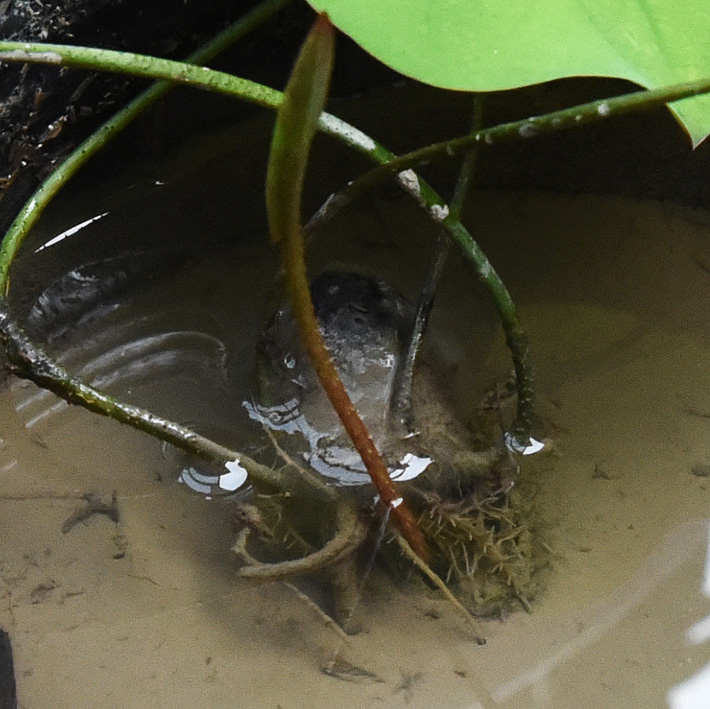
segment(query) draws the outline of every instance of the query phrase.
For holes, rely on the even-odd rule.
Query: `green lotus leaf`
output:
[[[497,91],[570,76],[599,76],[624,78],[650,89],[710,76],[710,6],[706,0],[478,0],[308,0],[315,9],[326,12],[335,25],[381,61],[401,73],[431,85],[454,90]],[[671,107],[697,146],[710,132],[710,97],[702,96],[677,102]]]

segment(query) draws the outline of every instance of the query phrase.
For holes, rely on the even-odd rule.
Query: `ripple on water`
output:
[[[151,288],[142,293],[133,281],[148,274],[150,262],[155,266],[158,262],[151,254],[140,267],[135,264],[136,256],[131,254],[129,267],[124,259],[113,258],[74,268],[51,281],[29,310],[27,325],[34,338],[41,341],[67,371],[99,389],[171,419],[190,425],[228,445],[233,444],[237,418],[246,418],[234,401],[238,402],[228,364],[228,338],[209,305],[201,303],[187,304],[190,293],[175,294],[172,285],[151,281]],[[72,408],[49,392],[17,379],[11,385],[15,408],[26,428],[40,436],[71,423],[75,415]],[[167,457],[175,471],[175,478],[202,494],[213,496],[231,494],[234,481],[222,470],[213,470],[203,462],[174,451]]]

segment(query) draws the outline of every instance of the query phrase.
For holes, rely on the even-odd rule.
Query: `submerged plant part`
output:
[[[280,246],[287,290],[302,342],[322,386],[362,460],[382,501],[391,511],[404,536],[419,556],[426,560],[428,551],[416,522],[404,499],[398,493],[388,474],[387,468],[367,428],[360,417],[339,376],[321,334],[311,299],[306,269],[300,211],[303,182],[312,140],[327,96],[333,61],[334,31],[325,15],[320,15],[302,48],[287,87],[277,117],[269,160],[266,189],[267,210],[272,241]]]
[[[334,568],[335,585],[344,599],[349,583],[357,585],[358,555],[393,515],[421,557],[431,551],[431,564],[479,608],[499,605],[512,594],[526,606],[532,589],[531,542],[523,505],[517,505],[516,461],[503,442],[503,429],[512,431],[513,444],[529,441],[533,396],[527,340],[506,287],[461,222],[455,200],[450,209],[411,168],[426,159],[459,154],[473,147],[524,139],[709,91],[707,80],[614,98],[482,130],[398,158],[357,129],[322,111],[332,59],[332,29],[322,17],[315,31],[321,42],[309,40],[310,57],[293,92],[285,94],[228,74],[182,63],[86,48],[0,43],[0,60],[45,63],[130,73],[222,92],[273,109],[282,106],[282,114],[304,110],[276,142],[277,160],[292,169],[272,172],[268,196],[286,200],[271,211],[273,232],[290,267],[288,287],[296,308],[281,310],[285,340],[273,323],[263,337],[265,366],[281,367],[281,373],[265,371],[262,401],[250,404],[253,417],[272,430],[278,451],[283,446],[284,467],[261,465],[182,426],[106,396],[67,374],[29,341],[13,319],[5,301],[11,264],[26,234],[52,196],[83,162],[168,86],[163,83],[119,115],[76,151],[25,207],[0,248],[0,339],[15,370],[67,399],[218,462],[239,482],[248,478],[256,490],[253,508],[239,508],[241,527],[236,551],[244,564],[240,572],[245,577],[272,580],[327,567]],[[393,404],[392,397],[400,367],[403,334],[411,328],[412,306],[380,281],[363,274],[333,273],[312,281],[313,311],[300,238],[300,193],[310,141],[317,128],[384,166],[362,178],[328,203],[331,215],[353,194],[391,175],[462,248],[495,300],[515,364],[518,414],[512,426],[493,427],[487,438],[452,414],[434,362],[411,363],[411,394]],[[363,467],[323,395],[319,381],[324,380],[369,463]],[[386,510],[374,505],[371,487],[341,492],[299,462],[304,458],[309,468],[357,487],[367,481],[366,468],[372,472]],[[255,533],[278,547],[283,563],[259,562],[245,544]],[[278,352],[296,331],[297,320],[305,334],[306,347],[296,344]],[[318,379],[304,352],[314,355]]]
[[[374,277],[333,268],[318,275],[310,288],[323,336],[340,376],[388,462],[389,473],[416,514],[419,525],[432,552],[430,565],[479,613],[497,613],[516,598],[526,609],[537,585],[533,573],[538,563],[526,520],[527,510],[523,493],[513,487],[518,471],[516,459],[503,443],[501,425],[492,427],[488,435],[468,429],[454,414],[435,361],[419,361],[414,377],[411,403],[404,422],[393,410],[393,383],[406,360],[406,333],[410,332],[416,308],[390,286]],[[261,400],[243,402],[251,417],[268,431],[274,445],[287,465],[306,465],[341,490],[339,505],[356,501],[361,509],[360,518],[376,529],[373,494],[366,471],[324,394],[301,343],[289,303],[284,301],[263,329],[256,382]],[[260,521],[271,520],[268,525],[255,528],[267,542],[300,555],[313,550],[295,540],[330,537],[333,521],[331,513],[316,512],[308,501],[267,494],[254,497]],[[275,573],[315,570],[302,563],[278,568]],[[335,537],[347,529],[338,522]]]
[[[326,346],[348,393],[379,449],[390,459],[395,452],[388,451],[391,425],[389,408],[398,371],[402,363],[401,352],[413,309],[399,294],[380,281],[351,272],[328,270],[317,276],[311,287],[314,308]],[[298,333],[290,304],[284,301],[264,329],[259,344],[259,403],[244,402],[250,416],[272,430],[299,435],[298,454],[305,455],[310,468],[342,485],[362,485],[369,481],[366,469],[350,443],[309,362]]]
[[[327,220],[355,195],[393,174],[402,175],[401,184],[443,227],[477,269],[498,308],[515,367],[518,392],[518,414],[511,433],[514,447],[524,447],[528,444],[532,413],[533,389],[527,339],[507,290],[488,260],[461,222],[448,213],[444,202],[424,180],[407,169],[435,157],[449,157],[468,150],[474,145],[494,145],[525,139],[520,130],[534,122],[538,134],[577,127],[627,113],[644,110],[710,92],[710,80],[704,79],[653,90],[637,92],[496,126],[414,151],[399,158],[358,129],[325,112],[319,119],[319,129],[339,139],[381,166],[354,181],[351,187],[327,201],[317,216],[319,223]],[[117,72],[180,83],[221,93],[274,109],[283,97],[278,91],[245,79],[202,67],[124,52],[38,43],[0,42],[0,61],[44,63]],[[51,200],[81,166],[166,89],[161,84],[148,90],[83,142],[42,185],[19,213],[0,245],[0,293],[8,294],[10,266],[26,236]],[[230,42],[243,27],[235,27],[224,31]],[[214,41],[220,48],[225,38],[221,36]]]
[[[530,601],[540,587],[536,572],[544,562],[541,548],[537,547],[529,526],[530,505],[523,492],[510,488],[492,489],[498,475],[503,472],[494,464],[487,480],[468,491],[417,490],[421,496],[421,509],[419,521],[429,542],[434,549],[438,565],[435,566],[447,583],[451,582],[464,602],[481,614],[498,614],[505,610],[514,598],[526,609],[530,611]]]

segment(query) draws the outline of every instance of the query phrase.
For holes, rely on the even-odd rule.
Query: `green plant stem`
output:
[[[461,154],[474,145],[479,145],[483,148],[525,140],[542,135],[602,121],[618,116],[647,110],[699,95],[710,93],[710,78],[650,90],[642,90],[607,99],[597,100],[553,112],[476,131],[461,137],[432,144],[390,159],[357,178],[333,200],[338,210],[390,177],[419,165]]]
[[[465,155],[458,177],[450,207],[449,214],[453,219],[460,220],[464,202],[469,193],[471,185],[480,156],[482,146],[478,144],[472,146]],[[483,123],[484,95],[479,93],[474,96],[472,123],[471,128],[474,133],[481,130]]]
[[[451,246],[451,240],[445,232],[439,235],[434,256],[419,296],[412,329],[402,361],[396,376],[392,401],[392,413],[400,423],[407,424],[410,417],[415,363],[420,349],[433,305],[435,295]],[[465,198],[468,192],[480,151],[479,146],[475,146],[466,154],[460,170],[449,211],[453,219],[459,221]],[[478,93],[474,98],[472,130],[479,130],[482,126],[483,97]]]
[[[710,91],[710,79],[649,91],[641,91],[603,101],[596,101],[527,120],[508,123],[402,156],[398,158],[357,129],[329,114],[322,114],[319,124],[321,130],[335,137],[384,166],[372,171],[356,182],[361,191],[395,172],[402,171],[424,159],[433,159],[464,151],[472,144],[491,145],[602,120],[614,115],[647,109]],[[129,53],[52,44],[14,42],[0,42],[0,61],[48,64],[124,73],[144,78],[165,80],[230,95],[272,109],[277,108],[282,98],[280,92],[256,83],[202,67]],[[434,219],[440,221],[474,264],[491,294],[500,314],[517,373],[520,403],[531,395],[533,389],[527,339],[506,289],[478,246],[462,225],[450,216],[442,199],[417,175],[399,172],[400,183],[413,194]],[[109,122],[90,139],[77,148],[69,165],[65,162],[43,185],[23,208],[0,245],[0,293],[6,293],[9,286],[9,268],[26,235],[56,192],[108,139],[115,129]],[[318,218],[325,220],[346,201],[341,194],[327,203]],[[516,437],[523,443],[529,430],[529,417],[519,411]],[[351,199],[357,190],[350,190]]]
[[[18,215],[0,246],[0,293],[7,295],[8,285],[8,270],[13,256],[22,240],[43,213],[45,207],[66,182],[97,152],[148,108],[175,87],[174,82],[165,80],[155,83],[136,97],[107,121],[68,156],[57,170],[47,178]],[[264,22],[292,0],[266,0],[186,58],[187,63],[197,64],[209,61],[257,26]],[[29,45],[15,42],[24,48]]]
[[[96,390],[73,377],[49,358],[42,349],[34,345],[20,328],[12,320],[4,297],[0,296],[0,341],[4,345],[8,361],[13,372],[51,391],[70,404],[78,404],[91,411],[111,418],[172,444],[184,450],[221,465],[231,462],[238,462],[254,480],[282,491],[293,493],[296,489],[311,495],[320,495],[326,500],[333,501],[337,499],[333,489],[308,475],[298,475],[298,469],[291,466],[285,471],[279,471],[260,464],[248,457],[219,444],[183,426],[138,407],[123,403],[112,397]],[[295,475],[289,473],[292,469],[297,471]]]
[[[282,94],[270,88],[223,73],[182,63],[126,53],[69,46],[0,42],[0,61],[34,61],[38,63],[61,63],[70,66],[121,72],[143,77],[164,79],[233,96],[273,109],[280,105]],[[0,293],[6,293],[9,286],[9,268],[25,237],[51,199],[80,166],[105,143],[104,134],[113,134],[113,125],[111,121],[78,148],[37,191],[12,224],[0,246]],[[528,368],[515,358],[527,351],[524,332],[519,325],[512,302],[504,286],[480,249],[461,224],[450,218],[443,222],[444,227],[474,263],[489,290],[500,313],[507,341],[513,343],[511,351],[518,377],[519,409],[524,406],[527,391],[532,392],[532,382],[525,379]],[[319,119],[319,130],[334,136],[379,164],[393,160],[395,155],[354,127],[324,112]],[[426,182],[410,171],[399,180],[435,220],[439,221],[449,211],[443,201]],[[521,444],[528,441],[524,423],[516,428]],[[517,416],[523,422],[529,420],[530,415]]]

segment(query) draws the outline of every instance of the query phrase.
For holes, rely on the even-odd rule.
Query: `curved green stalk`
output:
[[[435,143],[395,157],[373,168],[353,181],[333,199],[333,206],[338,210],[390,177],[405,172],[418,165],[450,157],[464,153],[474,146],[486,147],[510,143],[606,120],[618,116],[648,110],[698,95],[710,93],[710,77],[652,90],[642,90],[607,99],[601,99],[542,115],[498,125],[449,140]],[[333,215],[329,213],[322,216],[329,218]]]
[[[441,233],[438,238],[435,254],[424,283],[420,291],[414,319],[400,367],[398,368],[394,384],[391,410],[400,423],[405,423],[411,415],[411,408],[414,368],[427,326],[435,295],[450,250],[451,240],[445,233]],[[475,146],[466,155],[462,163],[449,209],[452,218],[459,222],[460,217],[480,153],[480,146]],[[482,126],[483,101],[482,94],[475,94],[473,104],[472,130],[479,130]]]
[[[224,73],[179,62],[108,50],[36,43],[0,42],[0,60],[57,64],[80,68],[118,72],[146,78],[167,80],[232,96],[272,109],[278,108],[283,97],[281,93],[268,87]],[[400,175],[400,183],[435,220],[440,221],[476,267],[500,312],[507,341],[513,342],[512,354],[518,374],[519,410],[525,407],[525,391],[532,391],[532,382],[525,378],[527,367],[514,359],[527,348],[520,341],[522,330],[516,318],[516,328],[510,325],[514,307],[505,287],[481,250],[461,223],[452,218],[442,219],[449,213],[446,204],[426,182],[410,170]],[[26,205],[12,224],[0,246],[0,293],[6,293],[9,286],[9,268],[26,235],[37,220],[48,203],[66,181],[109,139],[119,130],[109,121],[75,150],[71,159],[64,162],[45,182]],[[380,164],[391,162],[395,155],[356,128],[330,114],[322,113],[318,125],[321,131],[336,138]],[[528,434],[524,424],[516,425],[516,436],[522,444],[527,442]],[[324,215],[337,208],[337,199],[327,203]],[[528,421],[531,415],[519,416],[518,421]]]
[[[0,292],[6,295],[9,287],[8,270],[12,259],[24,237],[40,217],[45,207],[66,182],[95,154],[150,106],[169,92],[175,85],[170,81],[159,81],[141,93],[113,116],[75,149],[51,175],[47,178],[20,212],[0,245]],[[266,0],[186,58],[187,63],[197,64],[209,61],[288,4],[292,0]],[[22,42],[21,47],[30,46]]]
[[[325,500],[332,501],[336,499],[335,491],[316,478],[293,466],[285,470],[276,470],[260,464],[245,455],[225,447],[179,424],[163,418],[139,407],[124,403],[85,384],[72,376],[48,357],[41,348],[34,345],[12,319],[5,298],[0,295],[0,341],[5,347],[9,363],[13,372],[51,391],[70,404],[77,404],[95,413],[109,417],[174,445],[182,449],[218,464],[237,463],[255,480],[283,491],[293,493],[295,489],[305,490],[306,495],[319,494]]]
[[[533,388],[529,360],[527,339],[507,290],[481,250],[464,227],[450,215],[446,204],[426,183],[408,168],[419,162],[462,152],[474,144],[493,145],[606,119],[612,116],[646,109],[710,91],[710,80],[702,80],[650,91],[641,91],[612,99],[596,101],[549,114],[478,131],[473,134],[427,147],[398,158],[359,130],[329,114],[321,114],[319,129],[335,137],[381,165],[355,182],[346,194],[353,195],[396,172],[400,182],[436,220],[440,222],[472,262],[489,290],[501,316],[507,342],[511,350],[518,379],[519,409],[513,436],[522,444],[528,439],[530,412],[524,410]],[[0,42],[0,61],[45,63],[130,74],[147,78],[168,80],[233,96],[273,109],[277,108],[282,99],[281,93],[259,84],[224,73],[179,62],[114,51],[36,43]],[[64,171],[60,167],[26,205],[9,230],[0,248],[0,293],[7,291],[9,266],[24,238],[44,207],[61,186],[107,138],[113,129],[109,123],[97,132],[93,139],[77,148],[77,160]],[[325,205],[319,216],[322,221],[342,207],[347,198],[339,194]]]

